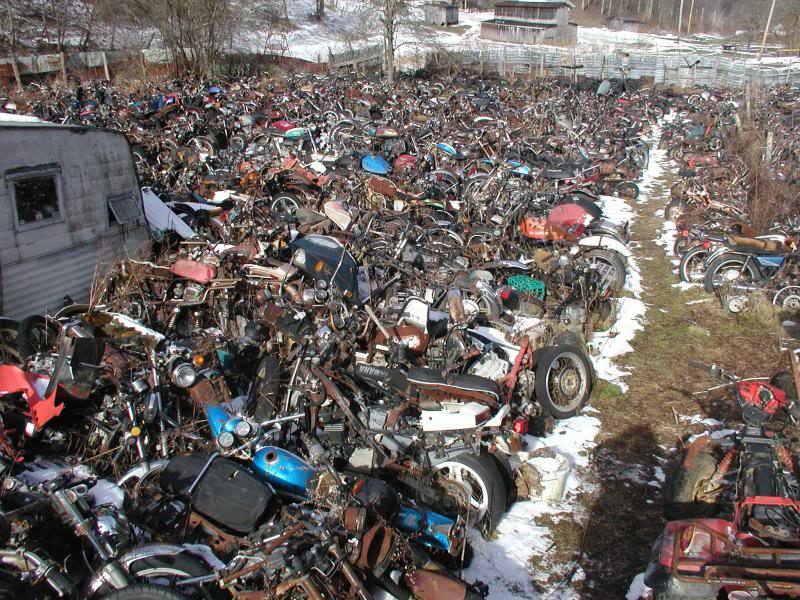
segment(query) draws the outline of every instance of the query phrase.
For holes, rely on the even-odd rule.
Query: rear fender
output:
[[[632,251],[625,245],[615,238],[608,235],[595,235],[591,236],[588,236],[579,240],[578,245],[585,248],[598,248],[612,250],[627,258],[632,257],[633,255]]]

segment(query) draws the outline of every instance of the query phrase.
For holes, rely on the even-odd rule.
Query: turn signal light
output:
[[[513,423],[513,431],[517,434],[522,435],[528,433],[528,420],[523,417],[517,417]]]

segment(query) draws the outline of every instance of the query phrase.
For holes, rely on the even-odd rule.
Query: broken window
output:
[[[109,219],[109,224],[127,224],[137,221],[142,215],[138,202],[132,193],[114,197],[108,199]]]
[[[57,173],[33,176],[20,176],[12,179],[18,224],[20,229],[25,229],[50,222],[62,220],[58,189]]]

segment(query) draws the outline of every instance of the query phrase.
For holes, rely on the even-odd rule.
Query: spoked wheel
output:
[[[627,273],[624,258],[616,252],[602,249],[597,249],[589,251],[586,258],[595,265],[597,272],[603,283],[609,289],[615,293],[621,292],[624,287]]]
[[[18,345],[18,335],[19,323],[11,319],[0,318],[0,364],[18,364],[20,360]]]
[[[773,305],[793,310],[800,310],[800,286],[793,285],[780,288],[773,297],[772,302]]]
[[[591,391],[591,367],[585,355],[579,348],[567,345],[546,348],[538,358],[535,385],[536,399],[544,409],[556,419],[564,419],[575,416],[588,399]]]
[[[679,270],[681,280],[688,283],[701,283],[705,277],[704,262],[709,251],[701,245],[699,245],[689,249],[682,254]]]
[[[450,460],[434,466],[437,475],[447,480],[442,486],[447,490],[452,483],[459,484],[452,489],[459,488],[454,494],[456,503],[461,505],[468,496],[469,506],[461,508],[463,514],[468,513],[468,524],[477,526],[487,533],[492,532],[496,527],[506,507],[507,493],[502,477],[490,456],[483,454],[479,455],[463,454]]]
[[[708,267],[705,276],[704,285],[707,293],[712,293],[723,285],[732,286],[747,286],[761,280],[761,275],[751,260],[736,254],[723,254],[712,261]]]
[[[713,516],[719,508],[716,502],[716,495],[713,489],[709,490],[709,483],[716,472],[717,462],[711,449],[703,448],[698,451],[690,447],[675,473],[668,482],[664,494],[664,517],[669,520],[697,518]]]
[[[630,199],[634,199],[638,198],[640,192],[639,188],[635,183],[631,182],[622,182],[615,187],[615,190],[619,196]]]
[[[270,205],[270,210],[274,213],[280,215],[294,215],[301,205],[300,198],[295,194],[286,192],[282,192],[274,196]]]
[[[427,229],[424,233],[424,237],[426,241],[426,247],[438,255],[453,257],[461,253],[464,243],[456,232],[442,228]]]
[[[44,316],[38,315],[34,315],[24,319],[20,324],[18,330],[18,347],[20,360],[24,360],[33,355],[39,353],[48,353],[55,350],[58,339],[59,331],[56,323]]]

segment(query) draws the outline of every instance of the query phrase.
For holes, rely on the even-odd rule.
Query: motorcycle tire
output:
[[[775,306],[779,306],[796,312],[800,308],[800,286],[796,285],[787,285],[778,289],[772,299],[772,304]]]
[[[798,398],[797,391],[791,371],[787,370],[783,370],[773,375],[769,380],[769,384],[776,387],[784,392],[790,400]]]
[[[273,355],[266,355],[259,363],[251,386],[249,402],[254,411],[254,416],[257,421],[263,422],[272,418],[278,409],[281,377],[278,360]]]
[[[296,194],[289,192],[281,192],[275,195],[274,195],[270,204],[270,212],[280,215],[294,215],[303,203],[300,198]]]
[[[18,364],[20,361],[18,342],[19,323],[15,320],[4,318],[0,318],[0,364]]]
[[[672,250],[673,254],[677,256],[681,255],[686,251],[689,246],[690,241],[685,237],[678,235],[673,245]]]
[[[459,455],[447,461],[434,465],[434,470],[440,473],[445,477],[467,484],[471,488],[472,500],[486,505],[478,510],[482,512],[473,523],[485,535],[491,534],[496,528],[507,506],[507,499],[506,486],[493,458],[485,453],[479,455],[467,454]]]
[[[185,600],[185,598],[179,594],[166,587],[146,584],[136,584],[115,591],[102,597],[107,600]]]
[[[679,268],[679,274],[681,281],[688,283],[698,283],[704,280],[705,275],[702,269],[702,266],[708,253],[708,249],[701,245],[695,245],[684,252],[681,256]]]
[[[620,196],[629,199],[638,199],[640,192],[638,185],[632,182],[623,182],[616,185],[615,188],[616,193]]]
[[[20,360],[25,360],[36,353],[43,352],[51,352],[55,350],[57,344],[59,333],[59,329],[56,323],[44,316],[40,315],[34,315],[24,318],[20,323],[18,331],[18,350]]]
[[[580,348],[570,345],[560,345],[543,349],[538,357],[534,389],[537,401],[543,409],[555,419],[566,419],[575,416],[586,403],[591,393],[592,385],[592,372],[591,365],[585,354]],[[555,373],[553,369],[562,369]]]
[[[213,570],[200,557],[186,551],[176,554],[158,554],[137,559],[128,562],[124,554],[119,558],[120,562],[127,565],[127,569],[132,579],[136,581],[138,585],[152,586],[159,589],[168,589],[176,580],[196,578],[210,574]],[[220,592],[215,591],[212,585],[199,590],[191,590],[198,592],[191,597],[206,598],[204,597],[218,598],[226,597]],[[186,595],[179,595],[180,598],[186,599]],[[192,588],[186,587],[187,593]],[[136,547],[130,552],[136,552]]]
[[[664,212],[664,220],[669,221],[675,222],[677,218],[685,209],[685,204],[679,199],[674,198],[669,201],[665,207]]]
[[[713,294],[720,284],[719,279],[719,272],[727,268],[732,268],[737,265],[740,271],[744,266],[752,282],[760,281],[762,278],[761,274],[754,265],[752,261],[748,261],[740,255],[730,253],[726,253],[716,258],[708,265],[704,279],[704,286],[707,293]]]
[[[602,262],[613,270],[608,277],[610,289],[615,293],[621,292],[625,285],[627,274],[627,270],[624,257],[615,251],[603,249],[596,249],[589,251],[586,255],[590,262]]]
[[[710,517],[717,513],[720,507],[716,504],[698,501],[698,488],[712,477],[717,468],[717,460],[711,452],[702,450],[695,455],[692,465],[686,465],[686,456],[683,457],[678,468],[668,483],[664,491],[664,501],[663,510],[664,518],[669,521],[696,518]]]

